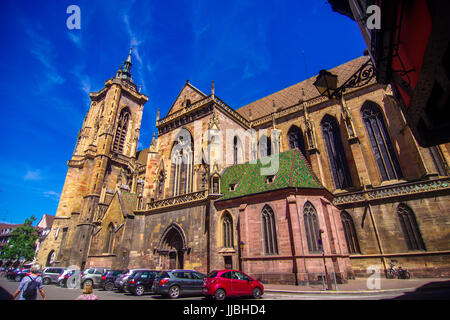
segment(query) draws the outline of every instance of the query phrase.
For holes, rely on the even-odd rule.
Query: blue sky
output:
[[[167,1],[19,1],[3,0],[0,4],[0,70],[2,77],[0,84],[1,110],[0,125],[2,132],[0,143],[0,221],[20,223],[32,214],[40,219],[44,213],[55,214],[67,171],[67,161],[71,158],[77,135],[89,105],[89,92],[101,90],[105,81],[113,76],[126,58],[131,44],[134,81],[150,99],[145,106],[139,143],[140,149],[148,147],[153,134],[157,108],[161,109],[162,117],[167,112],[187,79],[195,86],[206,93],[210,93],[211,80],[215,81],[215,93],[233,108],[237,108],[317,74],[320,69],[329,69],[362,55],[365,45],[356,23],[332,10],[327,1],[209,1],[203,0]],[[81,10],[81,30],[69,30],[66,25],[68,5],[77,4]]]

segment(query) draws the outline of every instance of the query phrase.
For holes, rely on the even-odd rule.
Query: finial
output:
[[[130,47],[129,54],[126,61],[129,62],[131,62],[131,57],[132,47]]]
[[[157,110],[156,121],[159,121],[160,117],[160,111],[159,106]]]
[[[215,89],[214,80],[212,80],[211,87],[211,95],[213,95],[214,97],[215,93]]]

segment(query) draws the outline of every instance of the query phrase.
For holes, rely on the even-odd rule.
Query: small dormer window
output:
[[[231,184],[229,186],[229,191],[235,191],[236,187],[237,184],[235,183]]]
[[[266,183],[269,184],[273,183],[273,182],[275,178],[275,176],[273,175],[268,175],[266,178]]]

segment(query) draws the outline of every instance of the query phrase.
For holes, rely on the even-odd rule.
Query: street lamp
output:
[[[314,83],[314,85],[321,95],[327,96],[330,99],[332,99],[335,92],[337,88],[337,76],[326,70],[322,69],[317,77]]]
[[[320,246],[322,250],[322,254],[324,266],[325,276],[328,290],[332,290],[331,282],[329,278],[326,263],[324,249],[322,237],[322,233],[324,233],[324,231],[325,230],[321,229],[319,231],[319,239],[318,241]]]
[[[340,98],[346,89],[355,88],[361,87],[369,83],[373,78],[375,74],[375,69],[370,58],[358,70],[339,87],[337,85],[338,76],[333,74],[326,70],[321,70],[316,78],[315,82],[313,83],[317,90],[319,91],[320,95],[328,97],[330,99],[336,98]]]

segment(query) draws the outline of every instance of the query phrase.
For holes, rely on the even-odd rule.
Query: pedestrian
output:
[[[77,297],[76,300],[98,300],[98,298],[94,293],[93,295],[93,290],[92,285],[91,285],[87,283],[84,285],[83,294]]]
[[[40,269],[39,265],[33,265],[30,270],[30,274],[28,274],[24,277],[20,283],[18,288],[13,295],[13,300],[20,294],[19,300],[37,300],[37,291],[39,291],[43,299],[46,300],[45,292],[43,289],[42,278],[38,273]]]

